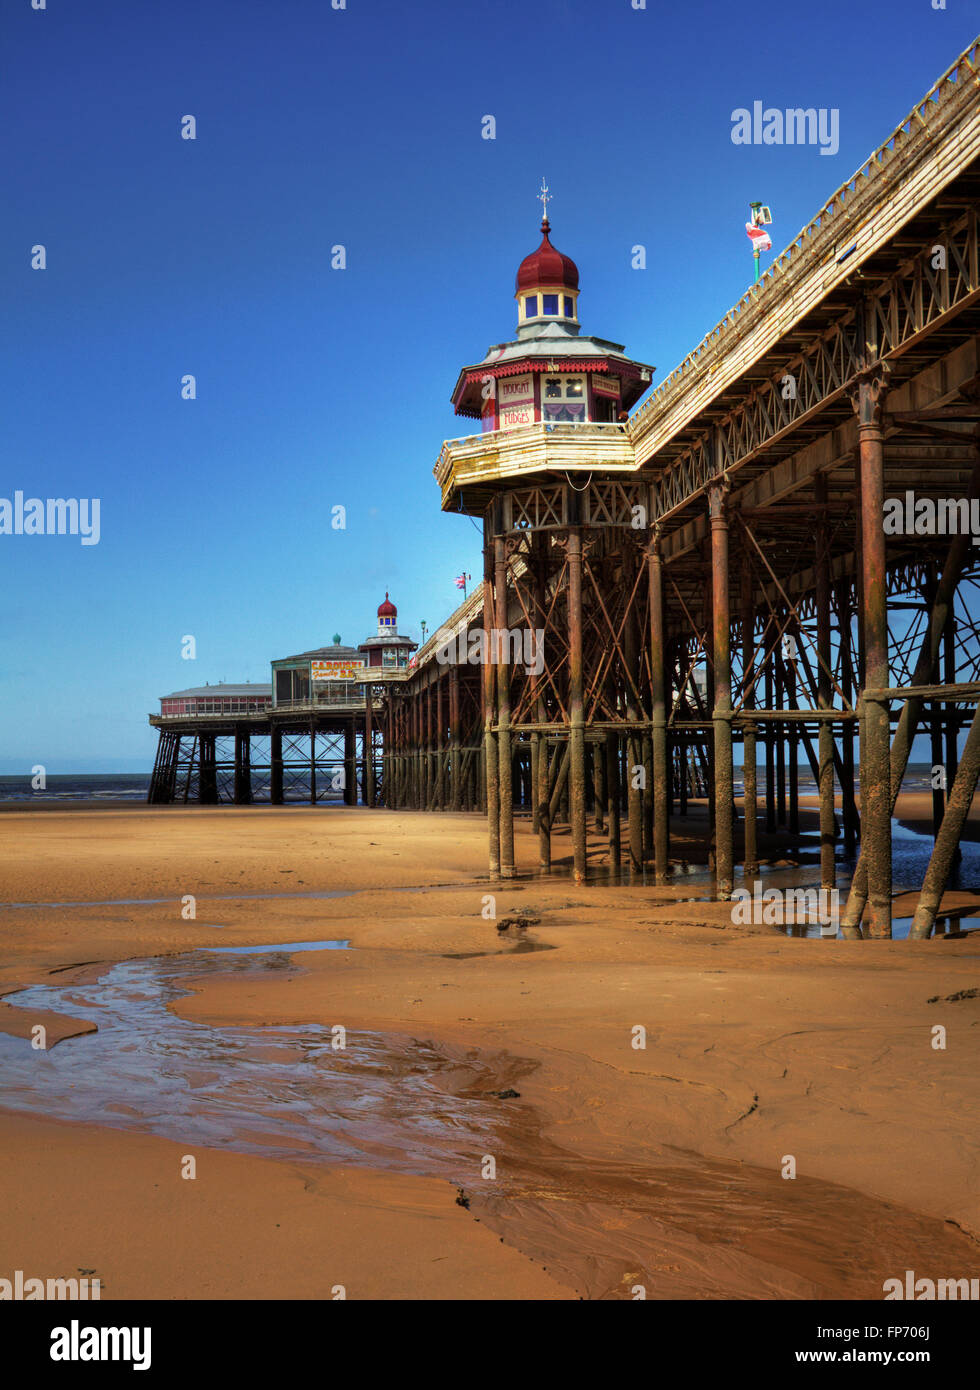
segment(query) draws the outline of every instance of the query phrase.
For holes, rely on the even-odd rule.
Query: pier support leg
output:
[[[354,718],[349,718],[345,723],[344,731],[345,749],[345,775],[344,800],[347,805],[357,805],[356,730]]]
[[[454,812],[460,812],[462,805],[462,778],[461,757],[459,672],[455,664],[449,668],[449,710],[450,732],[450,761],[451,807]]]
[[[514,877],[513,771],[512,742],[510,723],[510,653],[506,636],[508,628],[507,569],[506,547],[504,537],[499,535],[494,538],[494,554],[497,640],[494,644],[494,653],[497,663],[497,726],[500,839],[500,871],[504,878]]]
[[[910,931],[910,938],[925,939],[931,934],[939,906],[946,887],[964,824],[972,802],[980,771],[980,705],[971,723],[962,757],[959,762],[955,779],[949,794],[945,813],[928,866]]]
[[[237,805],[250,804],[252,799],[251,788],[250,738],[248,730],[235,730],[234,801]]]
[[[584,883],[586,876],[585,737],[584,720],[582,598],[582,536],[579,527],[571,527],[568,532],[567,547],[568,579],[569,697],[569,797],[573,855],[573,874],[576,883]]]
[[[969,535],[959,534],[952,538],[932,604],[928,625],[913,671],[913,686],[931,683],[939,657],[948,613],[952,606],[971,541]],[[924,704],[918,697],[910,697],[903,705],[892,742],[889,763],[889,817],[894,810]],[[842,922],[842,934],[850,938],[860,938],[860,924],[868,897],[868,862],[863,845],[854,874]],[[969,494],[972,500],[980,491],[980,464],[973,472]]]
[[[745,724],[743,732],[743,802],[744,836],[743,880],[747,881],[757,879],[759,871],[757,841],[757,737],[755,725]],[[748,555],[743,552],[740,595],[741,617],[743,706],[747,713],[754,708],[756,703],[754,685],[749,685],[749,674],[752,667],[755,617],[753,574]]]
[[[371,688],[369,683],[365,688],[364,763],[363,761],[364,798],[365,804],[369,807],[375,806],[375,779],[373,737],[373,709]]]
[[[830,556],[826,521],[822,518],[817,528],[815,566],[815,593],[817,632],[817,703],[819,708],[828,710],[832,708],[830,581]],[[833,726],[829,720],[821,720],[818,732],[818,755],[821,862],[821,888],[830,891],[836,887],[835,848],[836,822],[834,802],[834,743]],[[815,499],[823,508],[821,516],[825,517],[827,486],[825,475],[816,478]]]
[[[722,901],[730,900],[733,889],[733,786],[731,670],[729,592],[729,550],[728,521],[725,506],[725,489],[720,483],[709,487],[709,510],[711,533],[712,606],[714,686],[713,719],[714,747],[714,795],[717,896]]]
[[[593,778],[593,815],[595,828],[598,834],[605,833],[605,816],[606,802],[605,779],[605,750],[604,743],[597,742],[593,746],[592,772]]]
[[[499,874],[501,869],[499,768],[496,732],[496,666],[491,645],[493,630],[495,626],[493,590],[494,582],[494,562],[490,515],[484,518],[484,572],[483,643],[484,661],[482,671],[482,686],[484,729],[484,758],[489,847],[489,867],[491,874]]]
[[[607,805],[607,832],[610,869],[618,869],[621,865],[621,809],[620,761],[618,737],[615,732],[609,731],[605,738],[605,758]]]
[[[859,822],[854,795],[854,747],[855,725],[854,720],[846,720],[841,729],[841,783],[845,854],[852,855],[856,847],[859,831]],[[839,631],[842,693],[848,705],[852,701],[856,685],[852,647],[850,587],[846,579],[837,586],[837,603]]]
[[[215,735],[202,733],[199,739],[198,797],[201,804],[217,804],[218,800],[216,762]]]
[[[854,401],[858,416],[862,518],[862,573],[865,688],[886,688],[889,683],[885,535],[883,527],[884,467],[882,424],[883,376],[868,374],[859,383]],[[888,705],[880,701],[863,701],[861,760],[862,855],[867,861],[871,937],[891,937],[892,901],[890,768],[890,729]]]
[[[652,738],[653,824],[653,850],[655,881],[659,886],[666,883],[669,869],[668,762],[666,720],[665,639],[662,561],[659,539],[654,538],[647,556],[649,592]]]

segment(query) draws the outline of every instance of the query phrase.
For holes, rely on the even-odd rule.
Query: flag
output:
[[[466,581],[465,575],[456,576],[455,584],[458,589],[465,589]]]
[[[748,221],[745,225],[746,232],[752,244],[753,252],[770,250],[772,246],[771,239],[765,228]]]

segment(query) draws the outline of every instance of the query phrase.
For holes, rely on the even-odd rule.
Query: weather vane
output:
[[[543,220],[547,222],[547,202],[551,200],[545,179],[543,178],[540,192],[538,196],[542,203],[543,211]]]

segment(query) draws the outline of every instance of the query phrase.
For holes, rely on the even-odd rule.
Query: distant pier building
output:
[[[374,805],[380,790],[382,735],[375,715],[387,682],[406,680],[410,658],[417,644],[397,631],[397,610],[387,593],[377,612],[377,630],[356,647],[344,645],[338,633],[329,645],[271,661],[271,683],[213,684],[175,692],[160,698],[160,714],[150,715],[150,723],[160,733],[148,800],[155,803],[249,804],[253,802],[339,801]]]

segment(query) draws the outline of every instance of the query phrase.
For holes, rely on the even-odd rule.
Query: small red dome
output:
[[[388,616],[392,617],[397,616],[397,609],[389,600],[388,593],[386,590],[385,600],[378,608],[377,613],[379,617]]]
[[[522,261],[517,274],[516,287],[518,293],[540,286],[556,286],[576,290],[579,286],[579,273],[576,264],[568,257],[557,251],[549,241],[550,226],[546,217],[541,224],[543,236],[540,246]]]

